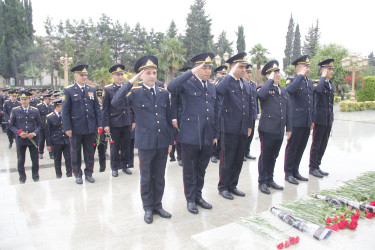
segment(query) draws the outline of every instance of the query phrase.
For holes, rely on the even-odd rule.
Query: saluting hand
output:
[[[137,80],[141,77],[144,71],[145,70],[140,71],[139,73],[132,77],[133,78],[129,81],[133,86],[135,84]]]
[[[274,80],[274,79],[275,74],[273,70],[268,77],[268,79]]]
[[[230,74],[233,75],[234,75],[234,71],[235,73],[239,65],[239,63],[236,63],[234,67],[230,70]]]
[[[204,63],[200,64],[199,65],[195,67],[191,70],[194,75],[201,69],[204,67]]]
[[[323,68],[322,73],[321,77],[322,75],[322,77],[326,77],[328,72],[328,68]]]

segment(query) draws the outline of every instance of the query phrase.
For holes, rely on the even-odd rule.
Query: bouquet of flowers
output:
[[[37,144],[35,142],[32,138],[30,139],[29,137],[28,140],[32,142],[33,145],[37,148],[38,148]],[[26,132],[24,132],[21,128],[18,132],[18,133],[21,137],[21,134],[26,134]]]
[[[275,215],[279,217],[282,220],[295,228],[303,232],[305,232],[309,234],[318,240],[323,240],[328,238],[331,234],[332,230],[325,228],[302,219],[293,217],[292,215],[274,207],[272,207],[270,211]]]

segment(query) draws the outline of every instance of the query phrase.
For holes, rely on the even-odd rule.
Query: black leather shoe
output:
[[[147,224],[151,224],[153,221],[153,211],[145,211],[144,220]]]
[[[123,172],[129,175],[133,174],[131,173],[133,172],[129,169],[125,167],[125,168],[122,169]]]
[[[170,162],[173,162],[177,160],[174,158],[170,158]]]
[[[183,164],[182,160],[179,160],[178,162],[179,166],[183,166]]]
[[[85,178],[88,182],[93,183],[95,182],[95,179],[91,176],[85,176]]]
[[[270,194],[270,192],[266,184],[262,184],[258,185],[258,189],[263,193],[266,194]]]
[[[243,161],[247,161],[247,159],[244,155]]]
[[[270,187],[277,190],[283,190],[283,188],[284,187],[280,186],[273,181],[271,181],[267,183],[267,187]]]
[[[313,169],[315,170],[310,170],[309,173],[310,174],[318,178],[323,178],[323,174],[322,176],[319,171],[317,170],[319,169]]]
[[[113,170],[112,173],[113,178],[114,177],[118,177],[118,171],[117,170]]]
[[[189,202],[188,201],[187,206],[188,211],[194,214],[198,214],[198,209],[196,205],[197,204],[193,202]]]
[[[212,205],[208,203],[202,198],[196,200],[196,204],[200,205],[202,208],[207,209],[212,209]]]
[[[67,174],[67,177],[72,177],[72,174]]]
[[[320,169],[318,169],[319,173],[324,176],[328,176],[330,174],[327,172],[325,172]]]
[[[217,158],[214,156],[211,157],[211,162],[216,163],[217,163]]]
[[[154,213],[158,214],[163,218],[171,218],[172,216],[169,212],[165,211],[162,207],[161,209],[155,210],[154,209]]]
[[[20,180],[20,184],[25,184],[25,180]]]
[[[76,183],[79,184],[83,184],[83,181],[81,177],[76,177]]]
[[[245,157],[248,159],[255,160],[256,158],[257,157],[252,156],[249,154],[248,153]]]
[[[39,154],[39,159],[43,159],[43,154]]]
[[[39,182],[39,179],[33,179],[34,182]]]
[[[298,173],[299,174],[295,174],[294,177],[295,178],[298,180],[303,181],[308,181],[308,178],[306,178],[302,176]]]
[[[234,198],[231,193],[227,190],[222,190],[224,191],[220,191],[219,194],[223,197],[230,200],[233,200]]]
[[[14,143],[9,143],[8,148],[11,149],[12,148],[12,144]]]
[[[286,179],[285,180],[292,184],[298,185],[300,183],[292,176],[288,176],[284,178]]]
[[[63,177],[61,175],[57,175],[56,177],[57,179],[61,179]]]
[[[134,168],[134,164],[133,163],[129,163],[127,167],[128,168]]]
[[[50,159],[54,159],[54,156],[52,155],[50,155]]]
[[[245,197],[245,193],[236,188],[232,190],[229,191],[232,193],[238,196]]]

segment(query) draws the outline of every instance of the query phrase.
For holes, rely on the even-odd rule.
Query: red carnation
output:
[[[336,217],[335,215],[333,218],[333,221],[337,221],[338,219],[337,215]]]
[[[114,142],[115,141],[111,140],[110,143],[113,144]]]
[[[349,229],[353,230],[356,229],[356,228],[358,225],[356,221],[351,221],[349,224]]]
[[[101,135],[103,131],[103,129],[101,128],[99,128],[98,134]]]
[[[96,145],[96,143],[94,143],[94,148]]]
[[[296,244],[299,243],[300,238],[298,237],[300,236],[296,236],[295,238],[295,242]]]
[[[329,217],[324,221],[328,224],[332,222],[332,219]]]
[[[20,134],[24,131],[22,129],[19,129],[18,134]]]
[[[373,201],[371,202],[370,203],[371,206],[375,206],[375,201]]]
[[[285,248],[289,247],[290,245],[290,243],[287,239],[285,242]]]
[[[372,217],[372,213],[367,213],[366,216],[366,218],[371,219]]]
[[[347,227],[348,221],[344,219],[345,220],[340,221],[339,224],[339,229],[345,229]]]
[[[350,206],[348,206],[349,210],[352,211],[352,207]]]
[[[295,243],[295,238],[293,237],[289,237],[289,241],[291,245],[294,245]]]
[[[331,228],[332,230],[337,231],[339,230],[339,223],[334,223]]]
[[[283,249],[284,247],[283,243],[281,243],[277,245],[277,249]]]

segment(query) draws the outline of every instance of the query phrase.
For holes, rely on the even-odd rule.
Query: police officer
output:
[[[129,106],[115,106],[110,104],[113,98],[116,93],[124,83],[124,74],[125,66],[121,64],[118,64],[111,67],[109,71],[112,75],[113,83],[104,87],[103,108],[103,123],[104,129],[107,134],[110,134],[114,142],[110,144],[110,148],[112,174],[113,178],[118,176],[118,170],[121,169],[127,174],[132,174],[131,170],[127,167],[130,161],[130,144],[132,117]],[[121,150],[121,156],[119,153]]]
[[[19,180],[21,184],[25,183],[26,179],[26,174],[24,165],[25,161],[25,157],[26,149],[29,148],[32,165],[32,177],[35,182],[39,181],[39,172],[38,151],[37,147],[38,143],[38,136],[40,129],[41,121],[38,109],[29,105],[30,99],[31,94],[25,91],[20,91],[20,98],[22,106],[15,107],[12,111],[10,118],[10,129],[16,137],[17,152],[17,156],[18,160],[17,167],[19,175]]]
[[[1,126],[4,134],[5,133],[6,133],[8,125],[8,120],[5,120],[3,109],[4,105],[4,102],[9,99],[8,91],[11,89],[5,88],[1,91],[0,98],[0,118]]]
[[[226,60],[226,63],[230,64],[230,72],[216,87],[217,93],[222,96],[221,108],[219,118],[220,116],[221,148],[222,154],[220,162],[218,190],[220,195],[227,199],[233,200],[232,192],[235,195],[244,197],[245,193],[241,191],[237,188],[238,182],[244,159],[246,150],[247,138],[251,135],[253,127],[253,118],[252,109],[250,106],[250,87],[249,83],[243,80],[247,65],[246,54],[244,51]]]
[[[214,85],[218,85],[220,82],[227,74],[228,67],[226,65],[222,65],[218,67],[213,71],[216,73],[216,78],[214,82]],[[221,150],[221,139],[220,141],[221,136],[219,136],[219,137],[216,144],[214,144],[213,148],[213,152],[211,158],[211,162],[215,163],[219,162],[216,160],[219,159],[220,154]],[[220,109],[222,100],[222,97],[219,93],[217,97],[218,99],[218,113],[220,113]]]
[[[51,106],[51,101],[52,95],[50,94],[45,94],[42,96],[43,100],[43,101],[38,104],[36,106],[39,111],[41,118],[41,127],[39,139],[39,159],[43,159],[44,148],[45,144],[46,136],[46,132],[47,118],[46,120],[47,115],[54,111],[54,108],[52,104]],[[49,152],[50,158],[53,159],[53,152]]]
[[[164,218],[171,218],[171,214],[164,210],[161,203],[164,191],[165,181],[165,169],[168,156],[172,148],[173,140],[173,128],[171,123],[169,93],[163,88],[156,86],[157,71],[158,61],[156,57],[148,55],[139,59],[135,65],[134,70],[137,74],[117,91],[112,101],[112,105],[124,108],[128,102],[134,112],[136,125],[135,130],[135,145],[138,149],[141,175],[141,196],[145,212],[144,221],[149,224],[153,222],[153,211]],[[143,81],[143,86],[131,88],[140,77]]]
[[[175,142],[170,155],[172,162],[172,158],[174,158],[174,154],[175,148],[177,151],[177,156],[178,164],[183,167],[182,160],[181,144],[177,141],[177,139],[181,122],[182,110],[182,100],[180,95],[172,92],[171,97],[171,106],[172,124],[174,128]],[[193,69],[190,67],[184,67],[178,70],[181,74],[187,71]]]
[[[21,104],[18,100],[17,102],[17,92],[14,90],[10,90],[9,93],[9,99],[4,102],[3,113],[6,126],[5,130],[7,134],[9,142],[8,149],[12,148],[13,142],[15,137],[13,133],[9,128],[10,120],[10,116],[13,109],[13,108],[21,106]]]
[[[79,65],[72,68],[71,70],[74,74],[74,83],[64,89],[64,94],[62,98],[62,119],[65,132],[70,138],[72,155],[71,156],[72,166],[76,179],[77,184],[83,184],[81,165],[81,145],[83,149],[84,158],[86,167],[84,171],[86,180],[92,184],[95,180],[92,176],[94,165],[94,152],[93,141],[95,141],[95,133],[102,129],[102,117],[100,112],[100,108],[95,89],[87,84],[87,74],[88,65]]]
[[[62,99],[60,98],[53,100],[54,111],[47,115],[46,136],[47,149],[49,152],[53,152],[54,158],[54,163],[56,175],[58,179],[62,177],[62,171],[61,167],[62,155],[64,156],[66,172],[66,177],[72,177],[72,172],[70,152],[70,146],[69,137],[67,136],[63,127],[61,112]]]
[[[259,188],[262,193],[270,194],[269,187],[279,190],[283,190],[283,188],[275,183],[273,179],[274,168],[283,140],[285,128],[286,127],[287,138],[289,141],[291,134],[291,126],[288,95],[286,90],[279,85],[280,75],[279,63],[275,60],[272,60],[265,65],[262,70],[262,75],[266,76],[268,80],[264,84],[258,91],[257,95],[260,101],[261,109],[261,115],[258,128],[261,145],[261,153],[258,161],[258,165],[259,179],[258,177]]]
[[[217,108],[216,87],[209,81],[212,71],[212,61],[214,54],[205,52],[197,55],[190,60],[195,64],[194,68],[185,72],[173,80],[168,85],[168,90],[173,94],[178,94],[181,96],[183,109],[179,134],[177,139],[182,145],[183,169],[183,181],[188,211],[194,214],[198,214],[197,204],[206,209],[211,209],[212,205],[206,202],[202,197],[202,191],[204,184],[205,171],[209,162],[213,149],[213,144],[217,143],[218,134],[217,123]]]
[[[297,73],[294,78],[288,78],[286,81],[287,86],[286,88],[289,95],[292,127],[292,135],[288,141],[285,151],[284,164],[285,180],[292,184],[298,185],[300,183],[296,180],[307,181],[308,179],[300,175],[299,170],[299,165],[309,137],[312,126],[313,100],[313,82],[307,78],[310,71],[310,59],[308,55],[303,55],[292,63],[296,68]]]
[[[329,137],[331,130],[334,118],[333,111],[333,104],[335,89],[335,87],[331,80],[333,76],[334,68],[334,59],[328,59],[323,61],[318,64],[321,68],[321,77],[317,85],[314,89],[314,108],[313,119],[314,125],[312,143],[310,152],[310,156],[309,173],[314,176],[320,178],[329,174],[321,170],[320,167],[321,161],[328,143]]]
[[[42,101],[40,100],[39,99],[35,97],[35,92],[36,90],[32,88],[29,90],[29,94],[30,93],[32,94],[30,98],[30,106],[35,107]]]
[[[253,119],[253,123],[252,128],[253,126],[253,131],[249,137],[248,136],[248,141],[247,141],[245,158],[248,159],[255,160],[256,158],[255,156],[251,156],[250,153],[250,148],[254,135],[255,122],[258,116],[259,110],[258,106],[257,91],[257,86],[255,82],[251,81],[252,71],[252,65],[248,64],[246,68],[246,73],[245,71],[244,79],[249,83],[250,87],[250,93],[251,91],[250,98],[250,105],[252,109]]]

